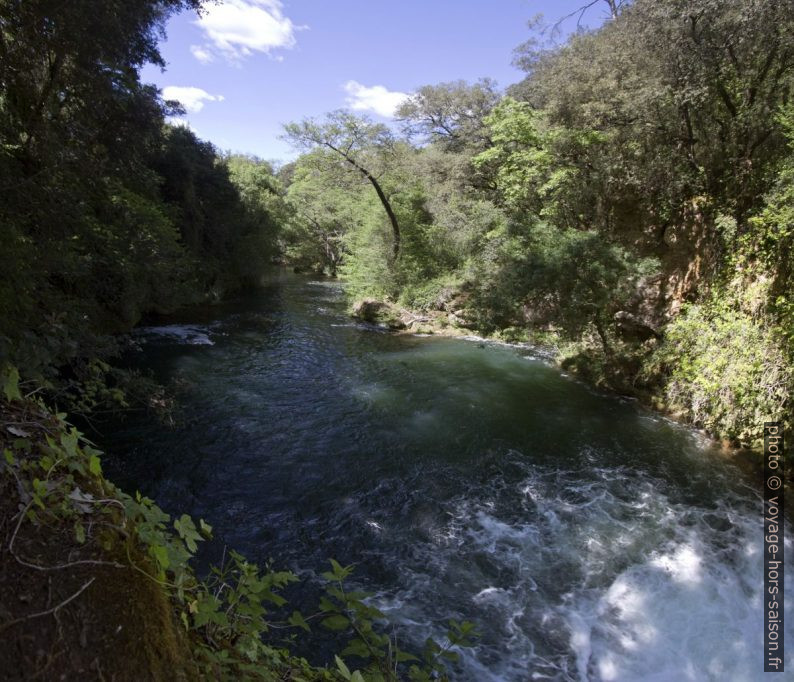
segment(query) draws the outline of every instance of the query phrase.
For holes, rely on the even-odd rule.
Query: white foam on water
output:
[[[466,617],[487,627],[477,647],[462,652],[461,668],[453,678],[481,682],[539,679],[603,682],[753,681],[762,679],[762,523],[755,500],[728,487],[708,502],[670,500],[661,481],[628,467],[590,467],[587,472],[555,470],[528,464],[525,479],[510,483],[496,474],[483,487],[461,494],[444,513],[434,517],[427,542],[417,549],[416,564],[404,571],[398,606],[388,610],[395,621],[411,622],[416,635],[441,637],[437,623],[439,580],[454,583],[454,603],[469,604]],[[788,620],[785,635],[790,644],[786,665],[794,671],[794,628]],[[794,571],[787,569],[787,583],[794,586]],[[786,537],[787,549],[793,545],[790,533]],[[789,612],[794,602],[786,599]]]
[[[343,284],[337,280],[321,281],[317,281],[313,280],[306,283],[310,286],[316,286],[320,287],[329,288],[342,291]]]
[[[504,589],[496,587],[491,586],[486,588],[482,590],[473,597],[473,601],[477,602],[480,601],[493,600],[498,598],[498,596],[507,593]]]
[[[706,521],[707,511],[695,511],[696,524],[685,531],[677,525],[683,510],[674,510],[666,519],[676,536],[674,540],[618,573],[606,590],[596,594],[580,592],[563,612],[570,629],[570,647],[575,652],[580,679],[611,681],[670,680],[759,680],[765,678],[761,666],[763,618],[762,600],[763,580],[759,558],[762,532],[760,520],[749,514],[734,514],[727,548]],[[794,642],[794,628],[787,625],[786,638]],[[786,664],[794,667],[794,657],[789,653]]]
[[[133,331],[134,335],[142,337],[147,341],[153,340],[166,341],[172,343],[187,345],[215,345],[209,336],[209,329],[203,327],[192,325],[167,325],[165,326],[158,326],[140,327]]]

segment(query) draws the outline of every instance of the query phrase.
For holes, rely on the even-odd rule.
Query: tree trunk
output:
[[[376,179],[369,173],[365,172],[367,179],[371,182],[386,212],[390,222],[393,234],[392,259],[392,263],[396,263],[400,253],[401,235],[399,225],[396,217],[385,194]]]
[[[401,234],[397,218],[382,188],[375,177],[366,169],[356,162],[352,157],[335,147],[326,143],[329,148],[338,153],[350,164],[360,172],[372,185],[389,219],[393,234],[393,243],[391,261],[393,265],[396,262],[400,254]]]
[[[594,325],[601,342],[608,363],[612,356],[612,350],[608,340],[608,336],[601,320],[598,314],[596,314],[593,319]]]

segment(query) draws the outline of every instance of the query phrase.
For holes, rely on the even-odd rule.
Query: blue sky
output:
[[[146,66],[142,78],[159,86],[167,98],[180,100],[188,110],[184,120],[201,136],[225,150],[248,152],[270,160],[294,158],[295,154],[279,137],[284,123],[347,106],[387,123],[395,105],[418,86],[460,79],[471,81],[488,76],[504,87],[523,77],[511,64],[512,50],[530,36],[527,22],[539,12],[551,23],[584,4],[583,0],[403,0],[399,2],[375,0],[228,0],[208,6],[202,17],[186,12],[171,19],[161,51],[168,65],[165,71]],[[585,20],[598,24],[605,16],[600,7],[591,9]]]

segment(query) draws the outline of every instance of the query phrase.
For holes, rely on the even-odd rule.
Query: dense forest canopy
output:
[[[258,281],[264,266],[275,256],[278,221],[273,199],[282,193],[270,167],[253,158],[225,157],[186,128],[164,122],[180,105],[163,101],[156,88],[141,82],[138,69],[148,63],[163,65],[158,49],[165,22],[174,12],[201,7],[198,1],[68,3],[24,0],[0,3],[0,178],[3,199],[0,209],[0,240],[3,244],[4,276],[0,285],[0,353],[30,378],[49,381],[59,392],[99,378],[104,372],[96,361],[111,356],[115,342],[108,334],[128,331],[146,312],[163,312]]]

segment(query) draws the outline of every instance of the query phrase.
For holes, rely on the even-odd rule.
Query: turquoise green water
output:
[[[311,602],[316,577],[330,558],[357,564],[355,579],[401,629],[402,640],[442,635],[448,617],[477,621],[482,634],[478,647],[465,654],[455,678],[463,680],[761,680],[761,487],[724,460],[700,436],[619,398],[599,394],[559,372],[530,350],[466,340],[391,335],[348,319],[339,284],[286,276],[260,292],[138,333],[142,348],[135,361],[154,370],[162,379],[180,381],[184,408],[179,427],[171,430],[144,419],[127,421],[106,438],[108,473],[125,489],[140,489],[170,511],[201,516],[215,527],[214,561],[225,543],[259,562],[271,557],[301,574]]]

